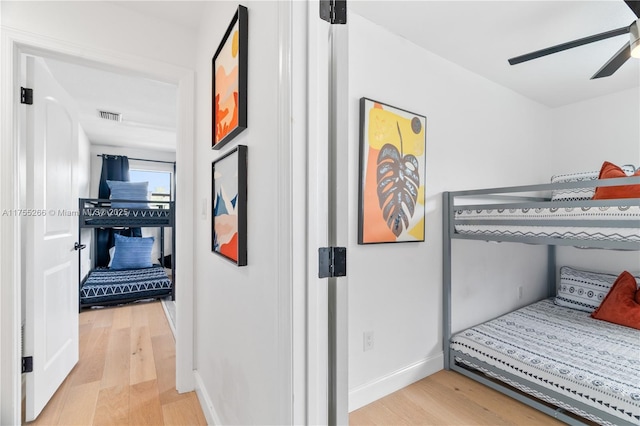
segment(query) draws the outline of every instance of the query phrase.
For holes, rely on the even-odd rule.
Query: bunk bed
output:
[[[592,194],[594,187],[615,189],[640,184],[640,176],[608,179],[573,179],[547,184],[497,188],[443,193],[443,343],[445,368],[454,370],[569,424],[640,425],[640,330],[592,318],[591,313],[606,295],[617,276],[576,270],[565,266],[557,270],[555,251],[557,246],[622,250],[640,250],[640,197],[619,199],[593,199],[589,196],[567,197],[558,194],[586,192]],[[547,298],[471,328],[452,333],[452,241],[458,239],[548,245]],[[569,293],[575,290],[572,279],[595,286],[588,296],[594,303],[592,307]],[[635,277],[637,287],[640,278]]]
[[[90,228],[94,230],[94,240],[100,229],[115,229],[114,240],[115,245],[109,251],[109,255],[97,253],[97,244],[92,244],[93,251],[92,256],[94,262],[101,257],[109,256],[111,265],[97,264],[80,283],[79,293],[80,301],[80,309],[98,305],[102,306],[126,303],[142,299],[171,297],[175,301],[175,256],[171,255],[171,278],[165,270],[164,239],[164,228],[174,229],[174,201],[158,201],[114,199],[94,199],[80,198],[79,203],[79,230]],[[148,227],[160,228],[160,260],[162,264],[151,264],[150,257],[153,237],[144,238],[127,236],[128,231]],[[172,247],[175,248],[175,238],[172,238]]]

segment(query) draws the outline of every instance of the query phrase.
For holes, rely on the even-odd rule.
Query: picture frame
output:
[[[212,149],[217,150],[221,148],[247,128],[247,86],[248,64],[248,9],[240,4],[225,33],[221,42],[212,59]]]
[[[360,149],[359,184],[358,244],[394,243],[405,242],[420,242],[425,240],[426,140],[426,117],[418,114],[363,97],[360,101]]]
[[[240,267],[247,265],[247,146],[239,145],[229,152],[212,162],[212,223],[211,227],[212,251]]]

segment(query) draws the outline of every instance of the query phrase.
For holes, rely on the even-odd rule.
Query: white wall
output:
[[[79,197],[89,198],[90,194],[91,168],[90,147],[90,143],[82,126],[78,126],[79,128],[78,134],[79,158],[78,173]],[[82,229],[82,243],[88,245],[81,253],[81,280],[87,275],[91,267],[90,255],[92,247],[91,236],[91,229]]]
[[[278,163],[279,152],[287,141],[278,139],[278,3],[273,1],[248,1],[243,3],[248,9],[249,30],[248,63],[248,128],[218,152],[211,149],[211,60],[237,7],[237,2],[210,2],[204,15],[197,50],[196,112],[197,123],[195,155],[196,163],[194,222],[197,231],[195,240],[196,364],[201,392],[204,396],[208,420],[226,424],[290,424],[286,412],[291,410],[291,393],[282,387],[282,378],[289,376],[291,366],[281,362],[279,350],[286,336],[279,335],[278,316],[291,306],[279,306],[280,291],[277,271],[280,263],[288,260],[279,258],[278,209],[277,189],[280,168],[290,166]],[[248,145],[248,266],[238,267],[211,251],[211,162],[239,144]]]
[[[194,42],[195,30],[169,23],[126,8],[114,2],[80,1],[3,1],[0,5],[2,9],[2,25],[7,27],[44,35],[53,38],[108,51],[113,51],[142,56],[186,67],[193,68],[195,47]]]
[[[546,154],[551,147],[550,114],[548,109],[449,62],[351,12],[349,18],[349,59],[350,137],[348,148],[350,178],[346,188],[352,201],[344,217],[351,230],[349,245],[349,381],[351,410],[442,368],[442,218],[441,191],[534,183],[547,180],[550,172]],[[427,116],[426,181],[426,242],[357,246],[359,129],[359,98],[363,96]],[[494,316],[540,297],[544,292],[546,251],[542,247],[462,241],[455,241],[453,246],[454,314],[454,330]],[[363,335],[365,331],[374,331],[374,350],[363,352]],[[524,299],[518,300],[514,281],[525,285]]]
[[[599,170],[604,160],[619,164],[633,164],[640,167],[640,89],[634,88],[593,99],[557,108],[552,111],[552,124],[553,147],[548,158],[553,174],[558,174],[582,171]]]
[[[557,108],[552,111],[553,146],[549,160],[554,174],[599,170],[604,160],[620,165],[632,164],[640,168],[640,89],[634,88],[578,103]],[[558,251],[557,262],[558,266],[567,265],[592,271],[599,271],[617,274],[626,269],[632,272],[640,272],[640,254],[636,252],[628,252],[597,250],[582,250],[570,247],[560,247]]]

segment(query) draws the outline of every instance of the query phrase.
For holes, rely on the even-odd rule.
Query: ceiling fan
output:
[[[536,51],[512,58],[507,61],[512,65],[517,64],[587,44],[628,33],[630,33],[630,41],[623,46],[618,52],[590,78],[595,79],[610,76],[622,66],[631,56],[640,58],[640,19],[637,19],[628,26],[593,35],[547,48]],[[637,18],[640,18],[640,0],[624,0],[628,7],[633,11]]]

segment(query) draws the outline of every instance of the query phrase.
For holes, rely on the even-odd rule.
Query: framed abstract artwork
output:
[[[243,145],[238,146],[212,163],[212,251],[224,257],[239,266],[247,266],[247,147]]]
[[[247,127],[247,80],[248,18],[247,7],[239,6],[212,60],[213,77],[212,94],[212,149],[220,149]]]
[[[426,135],[426,117],[365,98],[360,99],[360,148],[358,244],[365,244],[424,241],[425,237]]]

